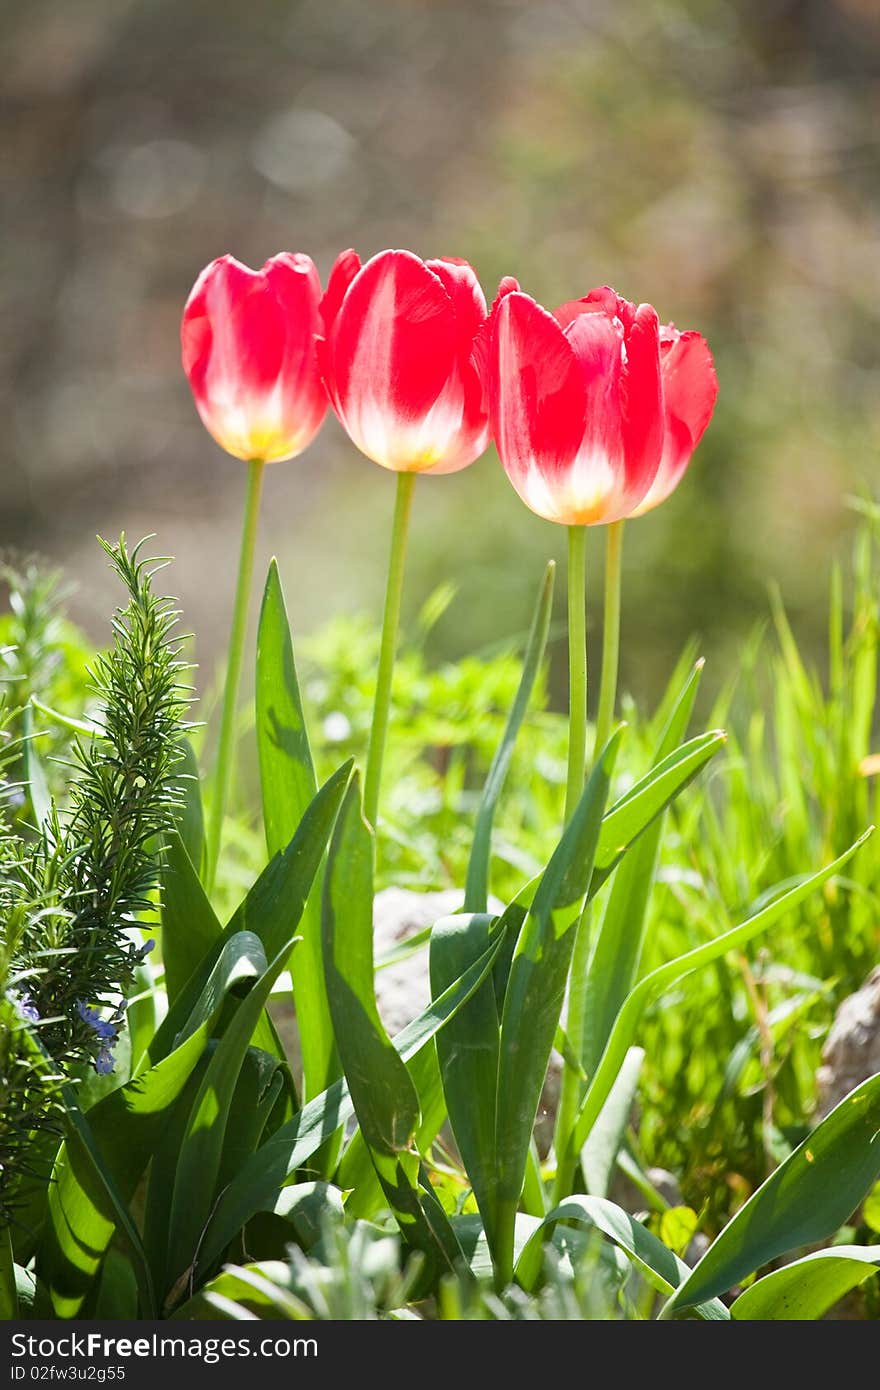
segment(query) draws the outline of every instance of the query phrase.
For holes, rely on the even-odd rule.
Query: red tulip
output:
[[[660,329],[661,374],[664,397],[665,428],[664,443],[659,470],[647,494],[632,514],[639,516],[663,502],[676,488],[711,418],[718,391],[718,384],[711,353],[705,339],[697,332],[678,332],[672,324]]]
[[[476,275],[466,262],[451,260],[423,261],[408,251],[389,249],[363,265],[352,249],[337,258],[322,305],[326,340],[319,348],[326,387],[334,410],[354,443],[365,455],[387,469],[399,472],[450,473],[467,467],[485,450],[488,440],[488,423],[481,382],[473,357],[474,340],[486,317],[486,303]]]
[[[487,361],[490,418],[501,461],[518,494],[537,515],[571,526],[613,522],[629,515],[648,493],[660,465],[664,433],[658,318],[651,305],[635,306],[608,288],[595,289],[581,300],[566,303],[551,314],[519,290],[514,280],[503,283],[480,349]]]
[[[320,330],[321,285],[316,268],[307,255],[282,253],[267,261],[260,271],[254,271],[227,255],[208,264],[195,283],[184,310],[181,333],[183,363],[201,420],[219,445],[237,458],[274,463],[300,454],[317,434],[328,406],[319,371],[315,343]]]

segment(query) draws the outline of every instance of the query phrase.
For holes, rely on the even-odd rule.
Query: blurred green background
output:
[[[337,251],[352,243],[365,256],[389,244],[470,258],[490,295],[505,272],[549,305],[608,281],[629,298],[654,301],[663,319],[704,331],[714,348],[722,390],[714,422],[678,494],[627,532],[623,683],[641,699],[655,696],[686,636],[696,629],[711,660],[709,689],[736,663],[744,635],[766,610],[766,581],[779,580],[800,636],[816,645],[825,621],[828,568],[854,522],[843,495],[875,481],[880,415],[877,277],[880,240],[880,12],[875,0],[471,0],[26,0],[7,0],[0,11],[0,62],[3,68],[0,399],[4,428],[0,548],[40,552],[64,564],[79,586],[73,614],[102,640],[114,594],[93,534],[158,532],[160,548],[178,557],[173,577],[207,677],[226,638],[245,470],[220,452],[199,425],[179,366],[178,321],[188,289],[203,263],[227,250],[255,266],[280,249],[309,250],[325,275]],[[433,657],[458,656],[523,628],[545,557],[562,553],[564,535],[521,507],[492,453],[465,473],[418,484],[407,605],[411,616],[438,582],[453,579],[460,594],[430,635]],[[394,479],[354,453],[332,419],[305,458],[271,469],[267,482],[259,564],[278,553],[296,630],[310,630],[339,608],[379,612]],[[596,531],[590,559],[598,587],[602,532]]]

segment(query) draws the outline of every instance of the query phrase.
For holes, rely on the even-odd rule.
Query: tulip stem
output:
[[[416,473],[399,472],[391,537],[387,583],[377,681],[364,784],[364,815],[374,828],[377,822],[383,758],[389,721],[394,666],[398,637],[407,540]]]
[[[577,525],[568,527],[568,570],[569,714],[569,741],[565,820],[570,820],[584,789],[586,751],[587,690],[586,607],[586,527]]]
[[[206,845],[206,891],[210,894],[214,887],[221,845],[223,824],[233,769],[238,690],[243,659],[264,466],[263,460],[255,459],[249,462],[247,489],[243,520],[237,582],[229,644],[213,795]]]
[[[603,630],[602,659],[599,701],[595,733],[594,758],[598,758],[611,733],[616,699],[618,675],[621,603],[621,584],[622,550],[624,522],[621,520],[607,525]]]

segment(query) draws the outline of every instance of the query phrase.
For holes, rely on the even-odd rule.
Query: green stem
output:
[[[392,682],[398,636],[407,538],[416,473],[399,472],[397,476],[397,489],[391,538],[388,573],[376,691],[364,784],[364,813],[370,824],[375,827],[378,813],[382,766],[389,720]]]
[[[595,735],[594,758],[598,756],[610,736],[613,722],[617,688],[619,657],[622,549],[624,522],[620,520],[607,526],[602,659],[599,702]]]
[[[570,818],[583,792],[586,754],[587,682],[585,568],[586,527],[569,527],[568,599],[570,714],[568,778],[566,802],[566,822]],[[580,1055],[580,1035],[583,1030],[583,999],[589,943],[589,925],[583,916],[578,923],[570,976],[566,1029],[576,1054]],[[557,1156],[564,1154],[566,1137],[575,1119],[580,1091],[578,1072],[566,1063],[563,1071],[555,1134]],[[568,1176],[557,1170],[556,1200],[563,1184],[568,1182]]]
[[[584,789],[586,750],[587,688],[586,611],[585,599],[586,579],[585,555],[586,549],[586,527],[571,525],[568,529],[568,629],[569,651],[569,743],[565,819],[570,820]]]
[[[263,460],[249,461],[247,490],[243,521],[237,583],[229,645],[212,805],[207,837],[206,890],[210,895],[215,881],[221,844],[222,831],[233,766],[238,689],[241,675],[263,475],[265,466]]]

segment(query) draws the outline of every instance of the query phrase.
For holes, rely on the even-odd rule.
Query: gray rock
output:
[[[838,1009],[822,1053],[822,1064],[817,1072],[820,1117],[827,1115],[851,1090],[869,1077],[880,1072],[880,966],[871,973],[862,987],[843,1001]]]

